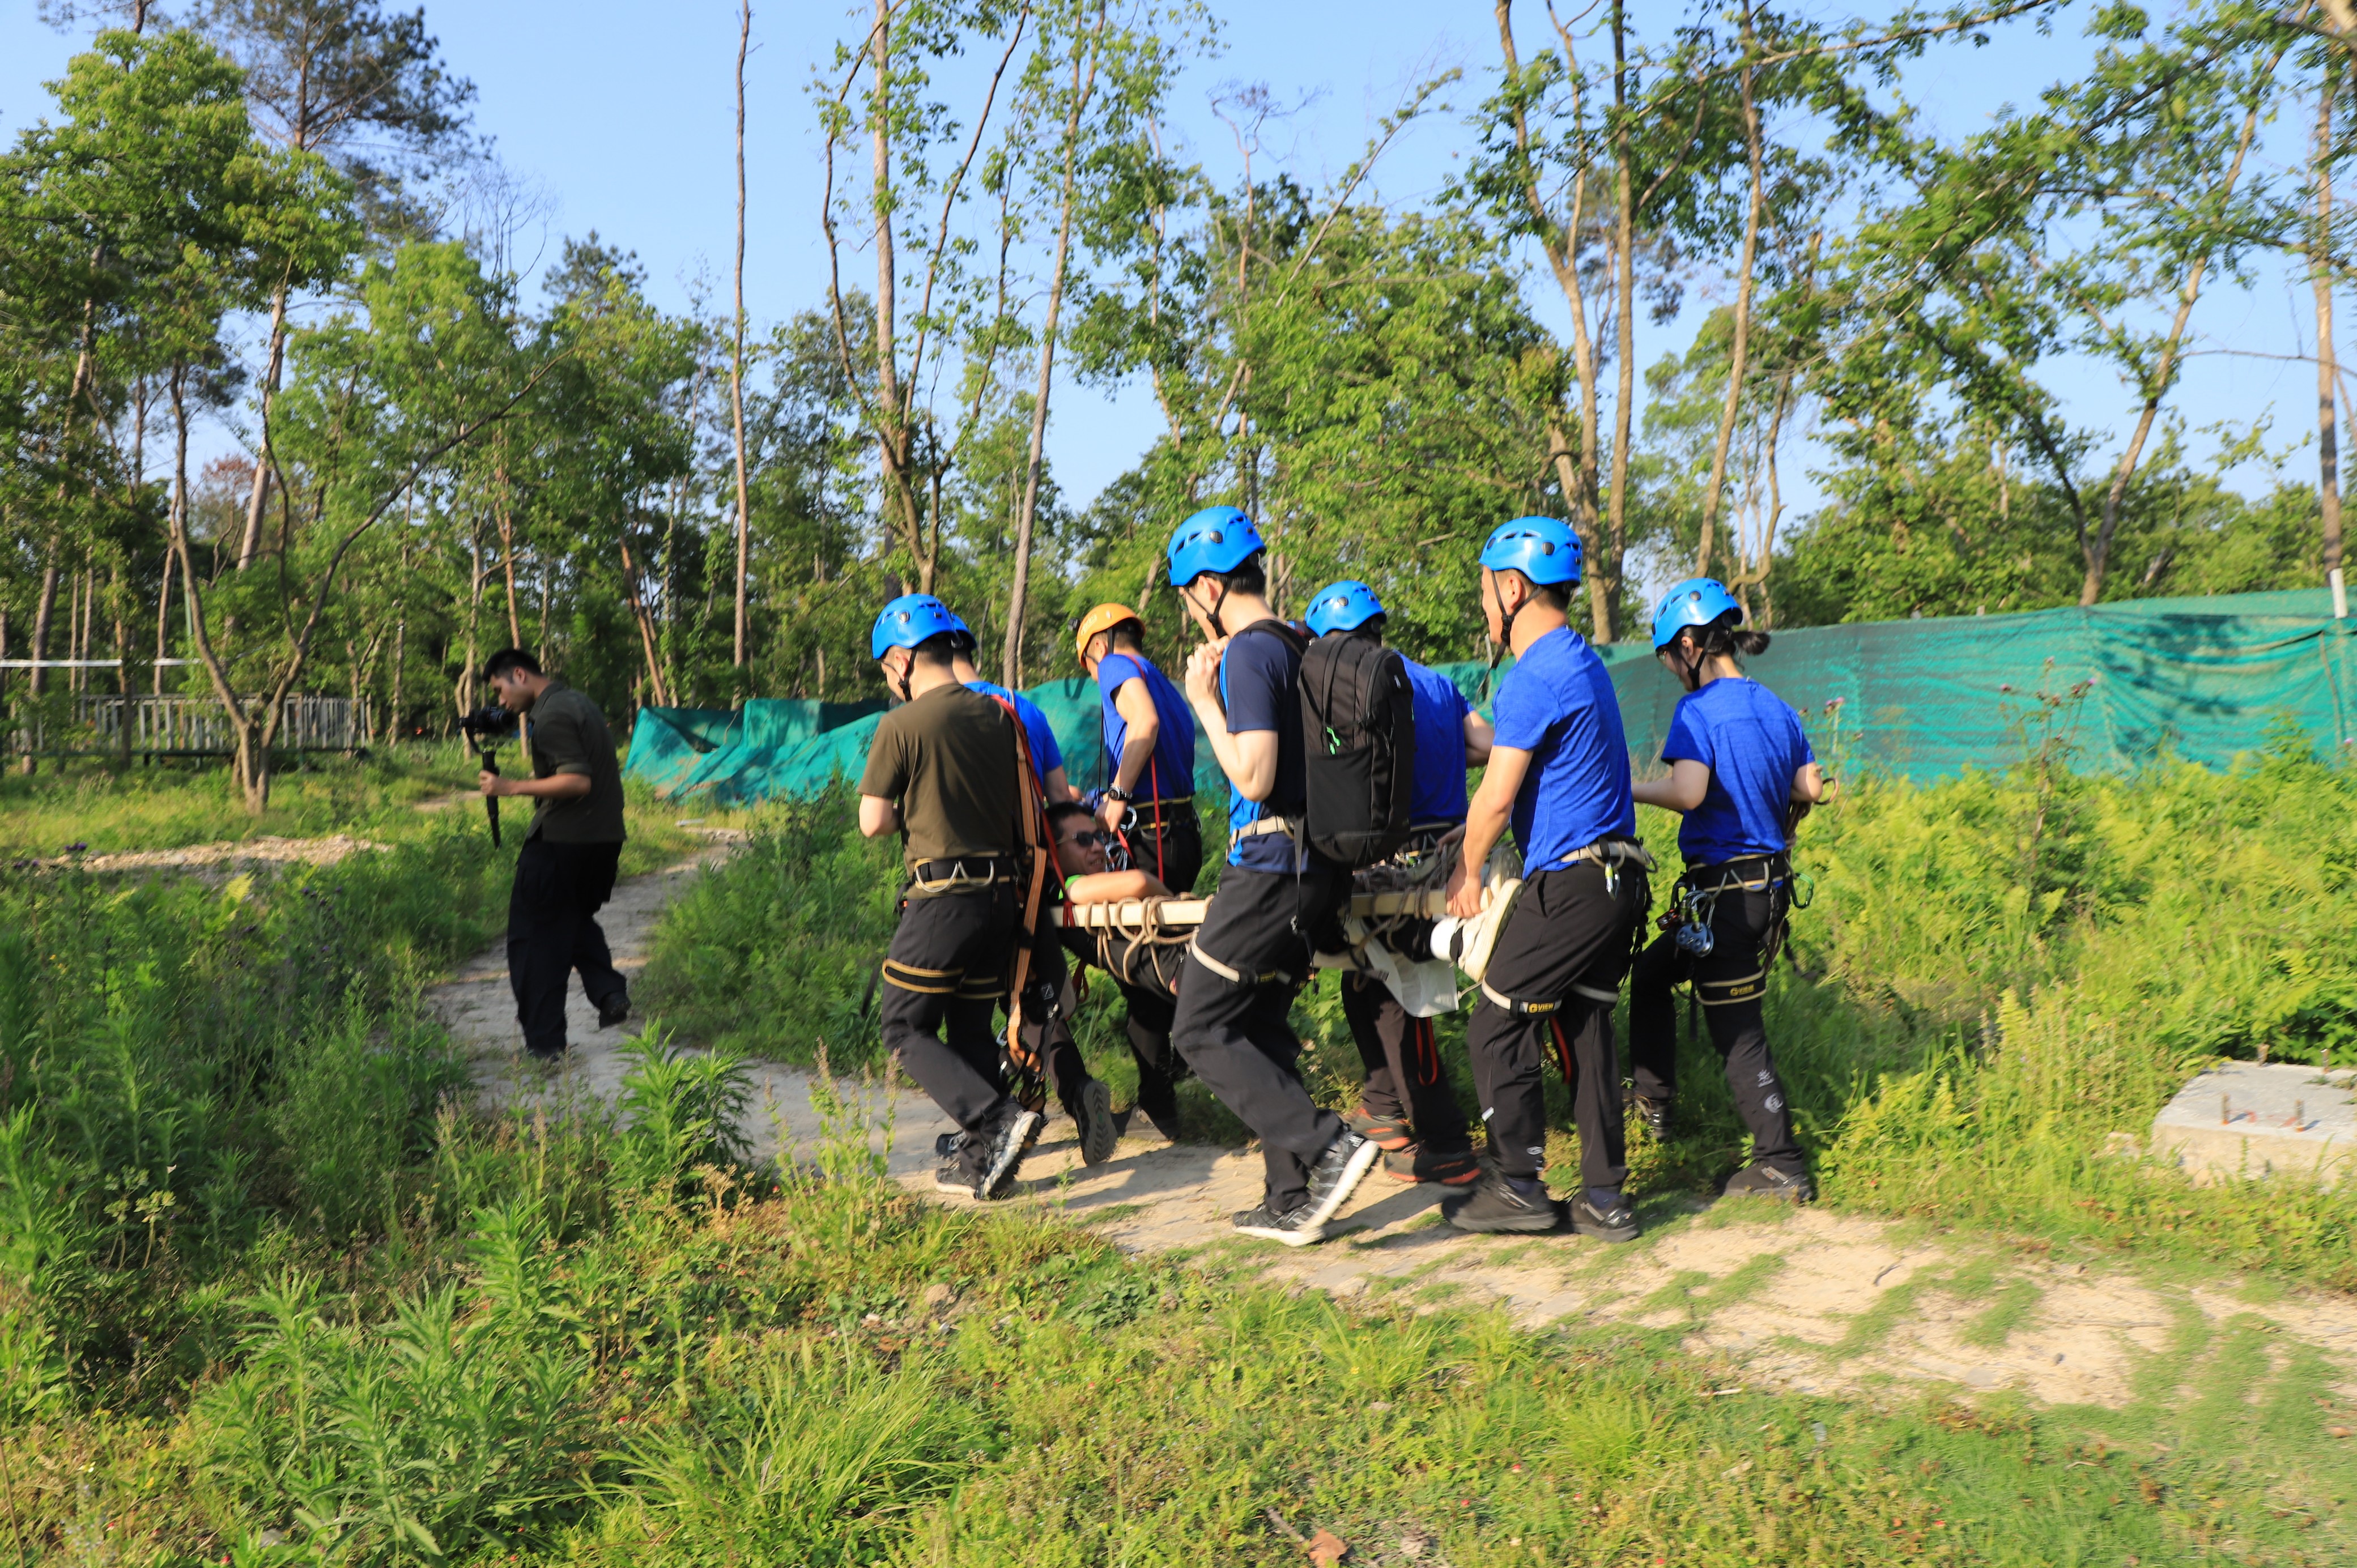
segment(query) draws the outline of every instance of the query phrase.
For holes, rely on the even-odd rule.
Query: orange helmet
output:
[[[1084,659],[1087,647],[1096,636],[1108,632],[1126,622],[1136,622],[1141,618],[1136,612],[1125,605],[1109,602],[1097,605],[1087,612],[1078,623],[1075,633],[1076,655]]]

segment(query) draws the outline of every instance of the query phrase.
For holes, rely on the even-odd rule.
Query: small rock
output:
[[[862,1318],[863,1326],[872,1327],[881,1326],[884,1321],[880,1314],[870,1312]]]
[[[2357,1429],[2343,1425],[2328,1426],[2328,1435],[2337,1439],[2344,1439],[2357,1434]]]
[[[1323,1567],[1340,1562],[1351,1552],[1349,1543],[1321,1529],[1308,1543],[1308,1554],[1312,1562]]]
[[[924,1305],[930,1309],[939,1309],[952,1303],[955,1298],[955,1291],[946,1283],[936,1283],[926,1287],[921,1298]]]
[[[1378,1413],[1386,1412],[1394,1408],[1393,1402],[1386,1401],[1376,1401],[1369,1403],[1365,1408],[1370,1413]]]

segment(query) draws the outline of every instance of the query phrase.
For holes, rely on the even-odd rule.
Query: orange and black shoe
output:
[[[1470,1149],[1454,1152],[1432,1151],[1414,1143],[1405,1149],[1385,1154],[1385,1176],[1403,1184],[1432,1184],[1453,1189],[1469,1189],[1480,1179],[1480,1168],[1478,1157]]]
[[[1366,1138],[1388,1155],[1412,1150],[1415,1147],[1411,1128],[1403,1122],[1375,1116],[1361,1105],[1341,1118],[1347,1127]]]

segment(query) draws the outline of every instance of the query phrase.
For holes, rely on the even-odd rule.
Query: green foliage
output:
[[[649,1003],[694,1037],[776,1060],[809,1065],[824,1056],[837,1068],[855,1069],[877,1058],[873,1009],[860,1006],[865,986],[880,963],[896,921],[899,876],[898,840],[865,841],[857,832],[853,792],[841,785],[815,800],[771,803],[756,817],[753,835],[725,867],[700,880],[672,907],[661,929],[644,981]]]

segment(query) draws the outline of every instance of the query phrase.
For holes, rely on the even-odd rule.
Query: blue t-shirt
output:
[[[1689,865],[1707,865],[1739,858],[1777,854],[1787,849],[1784,823],[1793,775],[1815,759],[1798,714],[1773,693],[1749,678],[1721,678],[1680,699],[1663,745],[1663,761],[1699,761],[1712,771],[1703,802],[1684,816],[1679,837],[1681,854]]]
[[[970,690],[1009,702],[1024,725],[1031,757],[1038,778],[1044,783],[1049,775],[1065,765],[1052,725],[1043,710],[1029,699],[997,683],[985,681],[975,681],[963,683]]]
[[[1501,682],[1495,697],[1495,746],[1531,752],[1533,758],[1515,799],[1511,820],[1528,875],[1556,867],[1566,856],[1607,836],[1634,836],[1635,819],[1626,745],[1614,688],[1601,660],[1580,635],[1566,627],[1548,634],[1529,647]]]
[[[1451,680],[1414,660],[1404,660],[1415,700],[1415,752],[1410,819],[1414,824],[1435,822],[1462,823],[1468,814],[1464,725],[1470,705]]]
[[[1306,811],[1306,767],[1298,695],[1299,652],[1295,642],[1268,628],[1242,631],[1230,640],[1221,660],[1220,685],[1230,735],[1275,730],[1279,739],[1278,765],[1268,800],[1254,802],[1231,786],[1229,819],[1232,833],[1267,817],[1302,818]],[[1270,832],[1240,841],[1228,855],[1228,864],[1249,869],[1291,873],[1297,869],[1295,841],[1286,833]]]
[[[1141,656],[1112,651],[1101,660],[1096,673],[1101,691],[1107,785],[1116,780],[1129,725],[1117,708],[1116,694],[1132,678],[1144,680],[1159,721],[1159,731],[1148,772],[1133,782],[1132,792],[1137,800],[1192,799],[1195,757],[1195,726],[1192,713],[1181,693],[1154,663]]]

